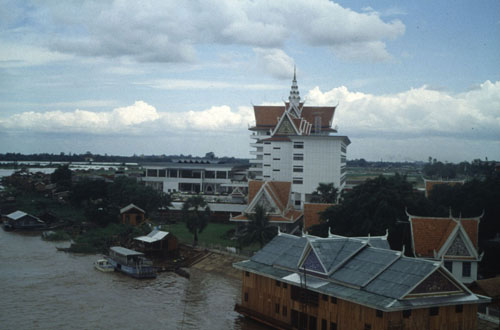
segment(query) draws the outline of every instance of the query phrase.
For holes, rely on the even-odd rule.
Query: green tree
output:
[[[67,165],[60,165],[51,175],[51,182],[57,184],[57,186],[61,187],[70,188],[71,186],[72,173],[70,169],[69,170],[69,165],[65,164]]]
[[[392,248],[401,250],[401,245],[409,239],[409,228],[405,211],[406,207],[411,214],[429,214],[430,205],[423,195],[414,191],[411,183],[407,182],[406,177],[398,174],[388,178],[381,176],[367,181],[345,194],[340,204],[329,208],[323,212],[322,217],[326,220],[326,224],[320,225],[321,236],[326,236],[329,226],[335,234],[347,236],[383,235],[389,228],[389,240]],[[317,233],[319,229],[315,228],[312,232]],[[406,246],[408,251],[410,246]]]
[[[210,209],[203,197],[199,195],[195,195],[188,198],[185,202],[182,209],[184,218],[186,222],[186,226],[190,232],[194,235],[194,239],[193,244],[196,246],[198,243],[198,234],[202,232],[207,225],[209,221],[211,214]]]
[[[266,208],[261,205],[257,205],[254,210],[256,211],[250,214],[246,214],[246,215],[250,221],[245,227],[243,234],[240,239],[241,245],[249,245],[255,242],[259,242],[261,248],[274,237],[277,233],[277,228],[270,224]]]
[[[334,183],[320,183],[318,187],[316,189],[312,194],[311,198],[311,202],[318,203],[336,203],[337,199],[338,189],[334,187]]]

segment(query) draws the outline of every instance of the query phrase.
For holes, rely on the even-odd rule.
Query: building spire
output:
[[[299,111],[300,97],[296,77],[296,67],[294,64],[294,74],[291,88],[289,97],[290,109],[293,107],[294,108]]]

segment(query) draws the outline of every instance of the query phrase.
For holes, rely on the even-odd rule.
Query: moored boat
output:
[[[114,268],[116,270],[135,278],[156,278],[157,275],[156,270],[151,261],[146,258],[143,253],[132,250],[119,246],[115,246],[110,248],[108,259],[110,263]]]
[[[106,259],[99,259],[94,262],[94,267],[98,270],[104,272],[111,272],[115,271],[115,269],[113,265]]]

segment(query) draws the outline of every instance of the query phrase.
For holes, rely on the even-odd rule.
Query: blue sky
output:
[[[471,2],[393,1],[349,1],[333,2],[325,0],[267,1],[145,1],[140,3],[120,1],[0,1],[0,152],[38,153],[43,152],[87,152],[117,154],[185,154],[202,155],[211,150],[220,156],[250,157],[248,126],[253,122],[252,104],[279,104],[287,98],[295,64],[301,97],[310,105],[338,105],[334,121],[341,135],[350,136],[348,159],[363,158],[371,160],[425,160],[429,157],[455,162],[477,158],[500,159],[500,1]]]

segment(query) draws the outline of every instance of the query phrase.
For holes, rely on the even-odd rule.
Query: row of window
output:
[[[207,178],[227,179],[228,175],[227,171],[211,171],[189,170],[183,170],[171,169],[167,170],[163,169],[149,169],[145,172],[147,177],[161,177],[178,178],[176,177],[185,178],[199,178],[203,177],[209,179]]]

